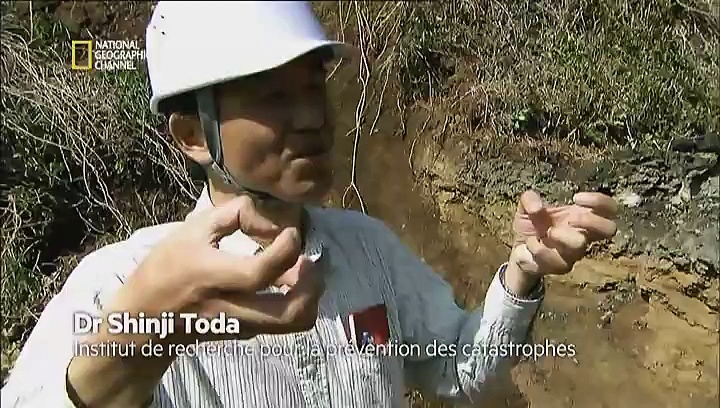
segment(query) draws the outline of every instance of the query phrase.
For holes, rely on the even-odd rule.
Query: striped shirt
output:
[[[153,407],[201,408],[230,407],[363,407],[401,407],[405,402],[406,387],[418,388],[425,393],[461,403],[482,404],[484,392],[498,376],[511,370],[512,359],[487,351],[502,344],[523,343],[543,296],[542,289],[529,300],[518,299],[504,288],[501,269],[495,274],[487,293],[483,307],[468,313],[456,305],[450,285],[411,252],[383,222],[354,211],[308,207],[310,228],[305,251],[312,256],[325,280],[326,290],[319,303],[319,314],[314,328],[302,333],[283,335],[260,335],[251,339],[203,343],[196,351],[176,358],[164,375],[154,394]],[[69,277],[62,290],[49,302],[22,351],[1,394],[2,407],[46,407],[69,406],[65,384],[65,372],[77,344],[87,336],[73,333],[73,315],[80,310],[100,317],[102,309],[155,244],[173,231],[180,223],[170,223],[138,230],[127,240],[104,247],[85,257]],[[349,316],[376,305],[385,305],[388,339],[384,353],[355,349],[347,334],[354,327]],[[238,232],[220,241],[220,249],[240,254],[254,254],[260,246],[244,234]],[[203,191],[191,215],[212,206],[207,191]]]

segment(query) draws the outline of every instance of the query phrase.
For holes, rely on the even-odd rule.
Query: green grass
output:
[[[422,2],[401,4],[392,17],[383,21],[392,8],[381,3],[361,3],[369,17],[368,54],[377,54],[389,40],[397,47],[383,60],[399,79],[402,105],[408,106],[419,100],[436,100],[443,97],[451,102],[464,99],[464,125],[473,130],[489,127],[501,139],[520,134],[534,136],[542,135],[598,146],[618,145],[636,147],[646,143],[661,149],[673,138],[692,137],[720,130],[720,89],[717,79],[720,75],[719,1],[689,1],[545,0],[541,1],[492,1]],[[323,3],[319,6],[324,19],[353,33],[358,32],[356,18],[349,18],[347,24],[338,24],[338,6]]]

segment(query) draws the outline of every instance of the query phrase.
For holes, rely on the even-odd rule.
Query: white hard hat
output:
[[[300,1],[158,1],[146,31],[146,58],[152,93],[150,103],[152,112],[158,113],[159,102],[167,98],[277,67],[313,50],[321,47],[330,46],[338,57],[352,55],[353,47],[340,42],[328,40],[321,25],[308,2]]]

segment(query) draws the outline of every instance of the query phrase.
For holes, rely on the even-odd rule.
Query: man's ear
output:
[[[178,147],[192,160],[200,165],[210,163],[211,159],[205,138],[200,125],[199,119],[196,115],[173,113],[169,119],[169,129],[170,133]]]

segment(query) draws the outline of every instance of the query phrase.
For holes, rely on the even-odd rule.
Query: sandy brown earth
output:
[[[515,371],[506,402],[495,402],[495,406],[532,407],[718,407],[718,330],[717,219],[709,218],[707,209],[685,203],[680,215],[647,217],[653,208],[628,208],[620,223],[620,232],[614,243],[578,265],[571,275],[550,281],[548,295],[534,330],[535,342],[554,341],[574,344],[578,354],[573,358],[549,358],[522,362]],[[494,270],[510,253],[507,245],[512,198],[518,188],[535,187],[557,200],[575,189],[590,185],[595,189],[609,188],[620,198],[640,194],[649,203],[674,199],[662,188],[674,182],[663,178],[678,167],[665,168],[651,158],[630,169],[624,179],[583,180],[573,163],[560,161],[525,167],[521,160],[505,165],[503,161],[474,155],[466,136],[443,133],[443,111],[427,125],[427,114],[419,106],[406,124],[408,136],[403,140],[399,135],[401,115],[393,111],[394,96],[389,92],[375,132],[368,134],[366,123],[357,157],[358,186],[369,214],[385,220],[405,241],[454,285],[459,302],[468,308],[479,306]],[[142,37],[150,3],[138,2],[117,3],[36,1],[25,12],[44,13],[62,20],[77,38],[86,38],[90,33],[103,37]],[[350,175],[354,134],[343,136],[355,126],[354,116],[360,90],[349,70],[338,72],[332,79],[337,89],[335,106],[339,114],[337,183],[332,202],[340,206]],[[694,189],[710,196],[717,193],[717,153],[699,157]],[[538,184],[533,175],[552,170],[554,176]],[[558,169],[568,176],[569,183],[556,181]],[[358,199],[345,201],[345,205],[359,209]],[[379,105],[371,102],[369,111],[373,118]],[[632,174],[647,174],[639,180],[632,180]]]
[[[513,399],[511,406],[565,407],[623,407],[637,406],[660,407],[717,407],[718,371],[718,349],[717,316],[700,301],[686,296],[677,291],[685,274],[674,272],[660,282],[649,281],[654,265],[649,257],[611,259],[601,257],[581,262],[569,276],[553,280],[549,285],[548,296],[535,329],[535,341],[541,343],[546,339],[576,345],[576,358],[549,358],[521,363],[514,378],[522,397]],[[427,190],[412,183],[406,161],[397,159],[409,149],[400,141],[374,135],[373,141],[364,141],[360,162],[360,187],[369,212],[386,220],[422,256],[454,284],[458,298],[467,308],[479,305],[492,273],[509,251],[496,232],[508,230],[508,211],[498,211],[499,220],[491,226],[442,194],[428,199],[422,196]]]
[[[522,362],[514,372],[514,385],[509,385],[506,399],[489,406],[539,407],[716,407],[718,403],[718,316],[712,300],[689,296],[683,288],[699,279],[691,273],[678,271],[674,264],[648,255],[610,256],[618,251],[613,244],[576,266],[572,274],[549,281],[548,295],[534,330],[534,341],[574,344],[577,352],[574,358],[548,358]],[[409,121],[409,137],[405,140],[397,136],[399,115],[392,112],[392,95],[388,95],[375,133],[362,135],[357,162],[358,186],[368,213],[386,220],[414,250],[454,284],[458,301],[469,309],[480,304],[492,274],[499,264],[507,259],[511,215],[514,208],[502,203],[480,205],[446,186],[456,184],[464,161],[461,136],[440,145],[436,136],[441,130],[428,125],[422,134],[417,133],[428,115],[419,110]],[[359,87],[341,76],[352,73],[341,73],[337,79],[340,118],[338,136],[355,127],[353,112]],[[338,165],[339,173],[334,202],[339,205],[349,180],[354,134],[339,139]],[[511,174],[498,172],[484,176],[500,184],[513,182]],[[346,203],[359,210],[359,201],[346,198]],[[370,113],[375,114],[377,106],[371,106]],[[709,278],[716,286],[717,278]]]

